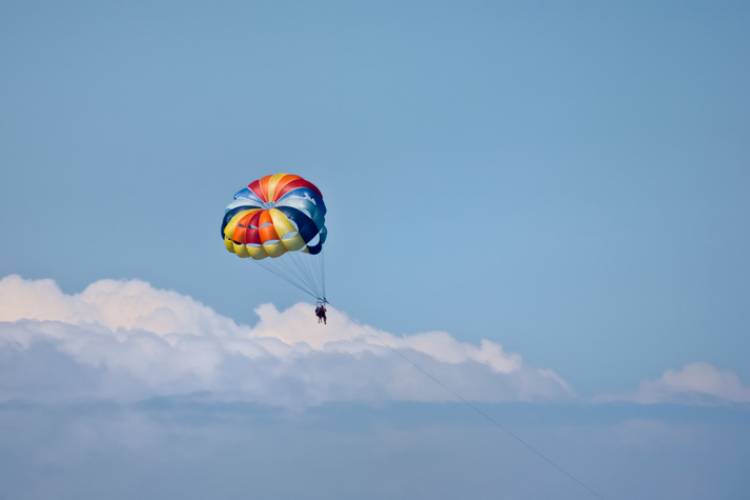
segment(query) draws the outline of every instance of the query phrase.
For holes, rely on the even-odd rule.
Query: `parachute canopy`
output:
[[[227,250],[241,258],[250,258],[263,264],[266,269],[280,276],[320,301],[325,301],[323,263],[309,257],[321,254],[327,235],[325,223],[326,208],[321,191],[314,184],[298,175],[280,173],[263,177],[252,182],[235,194],[232,202],[226,207],[221,228],[221,235]]]

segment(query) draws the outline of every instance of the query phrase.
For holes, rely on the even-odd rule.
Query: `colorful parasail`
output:
[[[241,258],[250,258],[314,297],[320,302],[325,302],[324,270],[322,252],[327,235],[325,223],[326,208],[321,191],[311,182],[295,174],[279,173],[263,177],[252,182],[235,194],[234,199],[226,208],[221,227],[221,235],[227,250]]]

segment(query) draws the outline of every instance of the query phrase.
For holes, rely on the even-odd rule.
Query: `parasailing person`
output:
[[[282,173],[265,176],[250,183],[235,194],[231,203],[226,207],[221,227],[221,235],[226,249],[241,258],[250,260],[315,299],[317,304],[316,312],[319,322],[326,324],[325,271],[322,250],[327,237],[325,222],[326,208],[321,192],[316,185],[298,175]]]

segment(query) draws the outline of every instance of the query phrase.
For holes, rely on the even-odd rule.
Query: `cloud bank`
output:
[[[643,381],[635,393],[602,398],[603,401],[627,401],[645,404],[675,403],[680,404],[699,404],[723,402],[740,403],[750,403],[750,386],[744,385],[737,375],[729,371],[725,371],[705,362],[689,363],[677,371],[669,370],[657,379]]]
[[[354,321],[338,310],[330,310],[328,327],[317,325],[310,305],[300,303],[282,311],[268,304],[256,308],[259,321],[253,326],[239,324],[195,300],[177,292],[157,289],[142,281],[98,280],[79,294],[65,294],[52,280],[26,280],[13,274],[0,280],[0,400],[49,400],[87,398],[129,400],[156,396],[200,393],[208,397],[301,407],[332,401],[448,401],[451,396],[409,364],[411,360],[469,399],[477,401],[529,401],[572,398],[570,387],[554,371],[526,366],[520,355],[505,352],[500,344],[484,339],[477,345],[458,341],[446,332],[427,332],[401,337]]]

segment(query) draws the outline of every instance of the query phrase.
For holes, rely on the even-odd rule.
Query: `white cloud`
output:
[[[645,404],[670,403],[707,403],[723,401],[725,402],[744,403],[750,402],[750,386],[744,385],[737,375],[729,371],[721,370],[708,363],[702,362],[697,362],[686,365],[677,371],[667,370],[659,379],[643,381],[636,392],[632,394],[605,397],[601,399],[610,401],[614,400],[629,401]]]
[[[171,394],[203,392],[226,398],[275,404],[304,406],[329,401],[379,401],[390,400],[443,401],[452,397],[409,364],[405,355],[468,399],[483,401],[556,399],[572,397],[568,386],[554,371],[527,367],[519,355],[505,352],[500,344],[484,339],[477,345],[461,342],[444,332],[428,332],[402,337],[351,320],[344,313],[331,308],[327,327],[316,324],[311,305],[299,303],[282,312],[268,304],[257,307],[258,322],[255,326],[241,325],[189,297],[175,292],[156,289],[144,282],[104,280],[93,283],[79,294],[64,294],[52,280],[27,280],[15,275],[0,279],[0,400],[87,397],[126,399]]]

